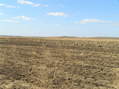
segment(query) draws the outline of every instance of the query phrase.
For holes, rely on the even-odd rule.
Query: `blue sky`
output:
[[[0,0],[0,35],[9,35],[28,36],[74,36],[89,37],[100,36],[119,37],[119,0]]]

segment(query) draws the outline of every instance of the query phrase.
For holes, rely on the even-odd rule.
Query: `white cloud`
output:
[[[32,19],[32,18],[25,16],[16,16],[18,17],[14,17],[12,18],[18,20],[31,21]]]
[[[112,23],[113,26],[119,26],[119,22],[114,22],[116,23]]]
[[[80,24],[84,24],[91,23],[112,23],[112,21],[101,20],[97,19],[84,19],[80,21]]]
[[[33,5],[34,3],[29,1],[23,0],[18,0],[17,2],[20,4],[24,4]]]
[[[4,13],[0,12],[0,15],[4,15]]]
[[[0,22],[15,23],[20,23],[22,21],[29,21],[33,20],[29,17],[25,16],[15,16],[17,17],[13,17],[8,19],[1,19]]]
[[[65,16],[67,15],[63,12],[49,12],[48,15],[51,16]]]
[[[48,5],[38,4],[32,2],[27,0],[17,0],[17,1],[19,4],[30,5],[34,7],[42,7],[40,6],[44,7],[48,7]]]
[[[0,7],[11,8],[19,8],[17,6],[9,5],[1,3],[0,2]]]
[[[4,22],[11,23],[18,23],[20,22],[12,19],[2,19],[4,20],[0,20],[0,22]]]

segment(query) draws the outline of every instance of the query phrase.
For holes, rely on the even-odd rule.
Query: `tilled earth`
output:
[[[0,89],[119,89],[119,39],[113,40],[115,39],[109,40],[110,39],[105,40],[97,39],[97,41],[92,39],[90,40],[65,40],[55,39],[55,40],[39,38],[6,38],[2,37],[1,39],[0,37]]]

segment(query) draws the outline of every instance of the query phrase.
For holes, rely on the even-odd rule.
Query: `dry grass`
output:
[[[30,38],[32,37],[27,38],[21,37],[0,37],[0,89],[119,89],[119,76],[118,72],[119,64],[119,39],[108,39],[78,38]]]

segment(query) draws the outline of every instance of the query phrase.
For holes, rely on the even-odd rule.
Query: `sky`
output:
[[[119,0],[0,0],[0,35],[4,35],[21,36],[69,36],[88,37],[119,37]]]

